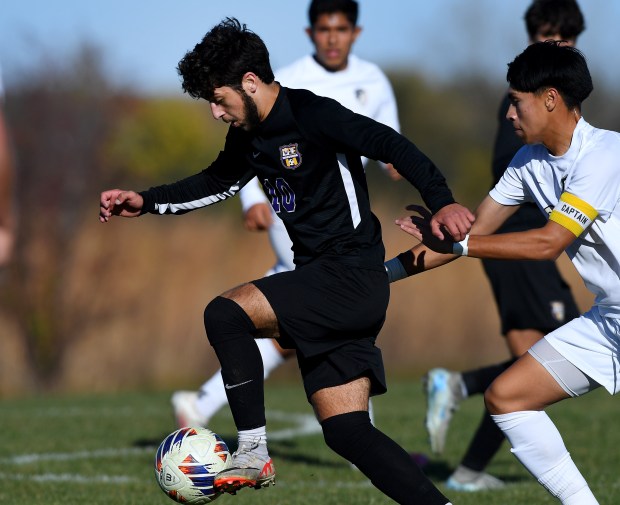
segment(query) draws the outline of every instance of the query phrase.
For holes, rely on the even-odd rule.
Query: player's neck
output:
[[[568,151],[571,145],[574,132],[581,117],[579,110],[569,110],[563,119],[550,126],[549,133],[546,140],[543,142],[551,154],[555,156],[562,156]]]
[[[336,73],[344,71],[348,68],[349,62],[348,56],[344,66],[340,68],[335,68],[326,66],[317,56],[316,54],[313,54],[312,57],[317,64],[319,65],[328,72],[332,73]]]
[[[256,102],[261,122],[269,115],[276,101],[280,91],[281,85],[276,81],[275,81],[268,85],[264,85],[259,98],[258,96]]]

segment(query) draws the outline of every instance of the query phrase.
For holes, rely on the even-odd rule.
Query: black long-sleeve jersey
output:
[[[384,253],[379,222],[371,212],[367,184],[360,156],[393,164],[397,171],[417,188],[432,213],[455,201],[439,170],[415,145],[389,127],[347,109],[334,100],[318,96],[308,91],[281,87],[274,106],[266,118],[250,132],[232,126],[228,132],[224,149],[208,168],[197,174],[172,184],[155,187],[141,193],[144,199],[143,213],[180,214],[218,202],[236,193],[256,174],[275,211],[283,221],[292,240],[295,263],[299,266],[323,255],[331,255],[338,261],[349,261],[361,266],[383,268]]]

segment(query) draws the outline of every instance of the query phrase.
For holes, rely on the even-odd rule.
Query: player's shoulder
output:
[[[307,79],[308,73],[314,73],[318,65],[310,54],[296,60],[289,64],[279,68],[274,71],[276,80],[286,86],[295,87],[299,87],[297,83],[302,82]]]
[[[582,120],[583,125],[580,129],[580,134],[583,139],[583,144],[585,148],[590,150],[613,151],[617,153],[620,148],[620,133],[595,127]]]
[[[301,122],[307,125],[316,125],[323,124],[337,118],[349,117],[352,112],[344,107],[337,101],[331,98],[317,95],[311,91],[306,89],[292,88],[285,88],[290,109],[293,116],[297,122]]]
[[[352,73],[359,74],[364,74],[378,78],[387,80],[387,77],[382,69],[375,63],[361,58],[353,54],[350,54],[348,62],[349,68]]]
[[[582,172],[591,172],[601,179],[607,179],[611,178],[615,180],[620,179],[620,171],[617,169],[620,156],[620,133],[614,131],[597,128],[587,123],[582,119],[578,125],[578,132],[581,137],[580,141],[581,145],[578,161],[575,165],[575,170]],[[594,172],[591,167],[597,167]]]

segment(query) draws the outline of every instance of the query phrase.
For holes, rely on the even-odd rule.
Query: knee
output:
[[[502,385],[501,381],[496,380],[488,387],[484,394],[484,399],[486,407],[489,413],[493,415],[502,414],[512,412],[510,398],[505,389]]]
[[[204,311],[204,323],[207,336],[211,344],[213,344],[225,339],[238,338],[251,332],[255,331],[255,327],[251,319],[246,313],[237,303],[230,299],[218,296],[211,301],[206,307]]]
[[[373,428],[367,411],[356,411],[348,413],[336,415],[324,420],[321,424],[325,442],[330,449],[347,459],[351,459],[356,451],[362,449],[363,441],[371,437]]]

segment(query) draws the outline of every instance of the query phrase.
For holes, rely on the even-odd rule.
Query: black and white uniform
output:
[[[331,99],[317,96],[308,91],[281,87],[276,102],[266,119],[250,132],[230,127],[223,150],[211,166],[200,173],[173,184],[156,187],[142,193],[144,200],[143,213],[179,214],[212,204],[232,196],[256,174],[273,208],[283,221],[292,240],[296,269],[253,281],[269,301],[278,319],[283,347],[295,347],[308,396],[319,389],[342,384],[356,377],[367,375],[371,378],[373,395],[386,391],[380,350],[375,347],[375,340],[383,324],[389,297],[388,279],[384,267],[384,249],[379,221],[371,212],[367,186],[360,155],[391,164],[419,190],[426,205],[433,212],[455,201],[442,175],[432,162],[409,141],[387,126],[353,112]]]
[[[545,334],[552,331],[581,314],[572,295],[570,287],[560,274],[555,261],[530,261],[482,259],[485,272],[490,282],[498,308],[501,324],[501,330],[504,335],[512,330],[536,329]],[[493,151],[493,185],[497,184],[516,153],[523,145],[506,115],[509,105],[508,94],[503,100],[498,113],[499,124]],[[526,203],[504,223],[496,233],[518,232],[545,226],[547,220],[534,203]]]

